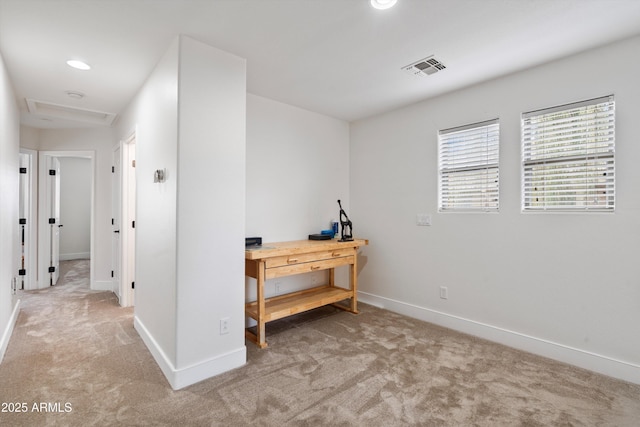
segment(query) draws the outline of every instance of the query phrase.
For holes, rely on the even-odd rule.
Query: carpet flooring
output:
[[[61,280],[56,287],[22,293],[22,309],[0,370],[0,426],[107,426],[111,425],[152,426],[591,426],[640,426],[640,386],[614,379],[362,304],[359,316],[326,307],[266,325],[269,348],[262,350],[247,342],[247,365],[178,391],[172,390],[132,325],[134,310],[120,308],[113,293],[92,291],[88,287],[88,260],[61,262]],[[203,326],[202,334],[213,333]]]

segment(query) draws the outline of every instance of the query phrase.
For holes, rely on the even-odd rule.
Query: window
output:
[[[522,211],[613,211],[615,191],[614,156],[614,120],[615,106],[613,96],[586,101],[522,114]]]
[[[438,137],[439,159],[439,210],[443,212],[448,211],[497,211],[499,206],[499,190],[498,186],[499,176],[499,120],[493,120],[440,131]]]

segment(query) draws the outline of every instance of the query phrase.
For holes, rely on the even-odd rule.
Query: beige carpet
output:
[[[640,387],[464,335],[362,304],[362,313],[356,316],[329,307],[267,325],[268,349],[260,350],[248,342],[248,365],[179,391],[173,392],[132,326],[132,310],[119,308],[114,294],[88,290],[88,261],[71,261],[61,264],[61,281],[56,287],[24,293],[22,310],[0,371],[0,426],[102,426],[106,425],[267,426],[520,426],[640,426]],[[210,331],[203,327],[202,334],[216,333],[213,324]],[[24,407],[26,412],[4,412]]]

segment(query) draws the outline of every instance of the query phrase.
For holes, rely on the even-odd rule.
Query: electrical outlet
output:
[[[416,217],[416,224],[419,226],[431,226],[431,215],[425,214],[417,214]]]
[[[281,292],[281,282],[276,282],[274,285],[274,291],[275,295],[279,295]]]
[[[229,327],[230,319],[227,317],[220,319],[220,335],[228,334],[229,332]]]
[[[448,299],[448,288],[445,286],[440,286],[440,298],[443,299]]]

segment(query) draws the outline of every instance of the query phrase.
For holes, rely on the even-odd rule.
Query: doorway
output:
[[[90,159],[81,157],[60,157],[59,159],[61,173],[60,178],[60,225],[62,226],[59,239],[59,257],[60,261],[90,259],[91,178],[91,164]]]
[[[89,233],[90,287],[94,290],[95,216],[95,151],[40,151],[39,156],[39,169],[38,226],[38,271],[37,288],[43,288],[56,285],[59,274],[60,248],[60,234],[63,230],[63,225],[60,220],[60,176],[61,172],[60,159],[65,158],[79,158],[88,159],[90,163],[90,206]]]

